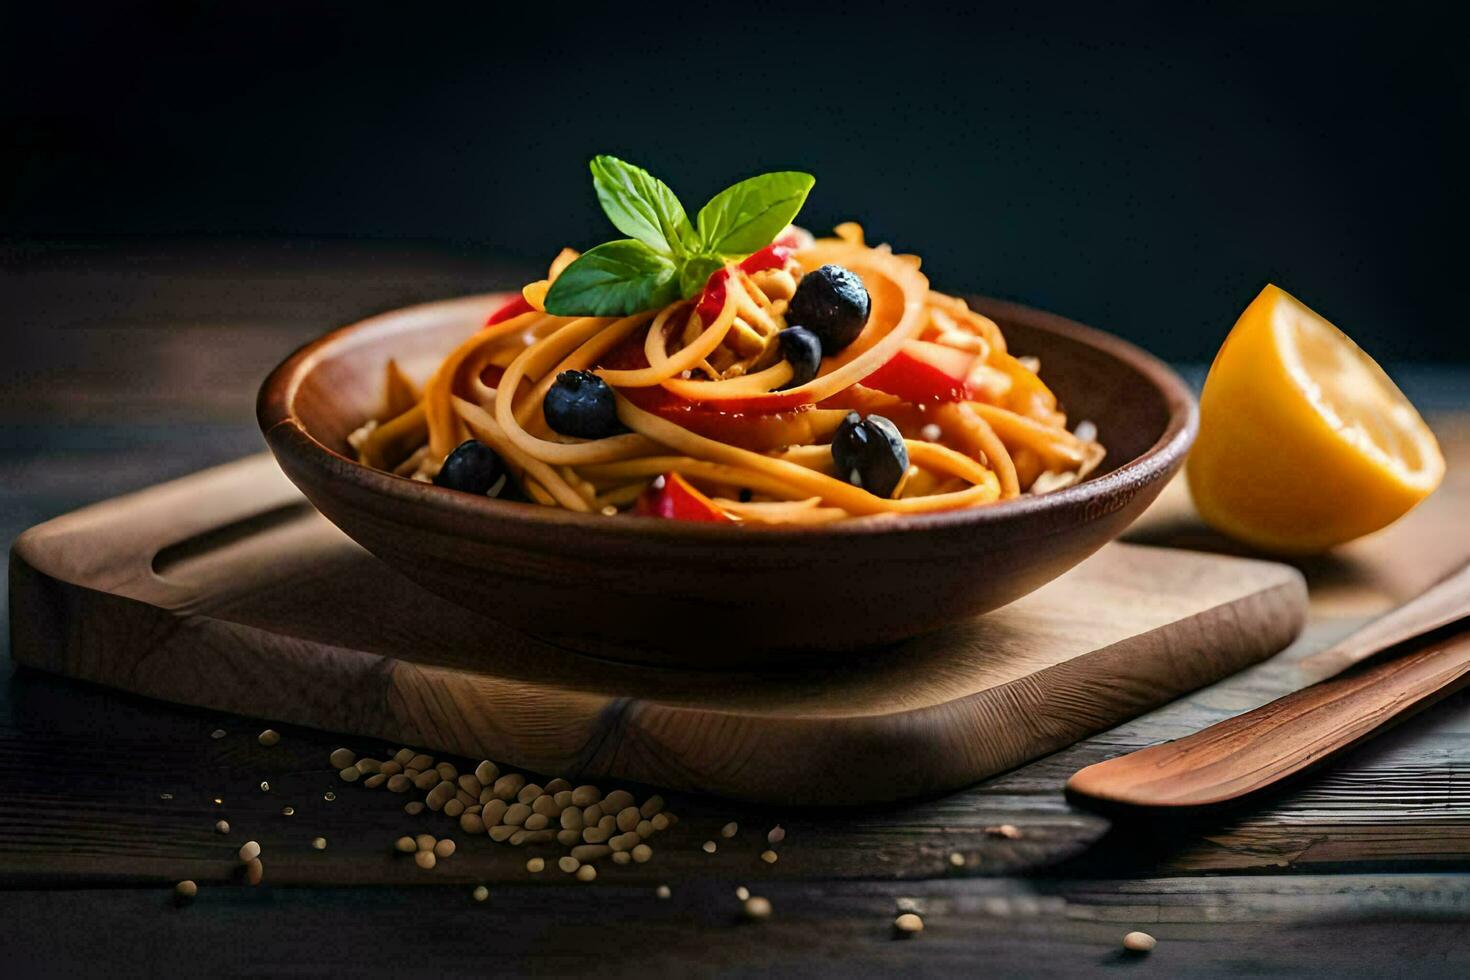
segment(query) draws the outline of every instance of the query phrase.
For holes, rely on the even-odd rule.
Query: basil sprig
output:
[[[716,195],[699,212],[693,224],[672,189],[646,171],[609,155],[593,158],[590,167],[599,203],[615,227],[630,237],[606,243],[587,251],[562,271],[545,296],[546,312],[559,316],[626,316],[698,294],[711,274],[730,259],[742,257],[766,247],[796,216],[815,182],[813,176],[798,172],[767,173],[739,182]]]

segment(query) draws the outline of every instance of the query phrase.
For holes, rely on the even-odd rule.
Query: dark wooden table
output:
[[[401,812],[401,798],[338,784],[324,758],[341,738],[293,728],[270,750],[255,743],[261,722],[191,711],[2,665],[0,691],[0,970],[9,976],[99,974],[537,973],[1098,975],[1466,975],[1470,869],[1470,696],[1458,696],[1268,801],[1192,823],[1115,824],[1066,804],[1059,787],[1073,770],[1121,751],[1178,735],[1268,700],[1310,676],[1309,654],[1431,581],[1470,539],[1470,370],[1408,371],[1409,390],[1429,408],[1453,461],[1449,485],[1397,530],[1303,567],[1314,589],[1313,622],[1300,642],[1270,662],[1103,735],[953,796],[874,812],[776,812],[705,799],[672,799],[683,820],[649,864],[614,869],[590,886],[523,870],[524,854],[486,841],[462,841],[460,853],[428,875],[387,853],[392,837],[422,828]],[[7,541],[27,526],[77,506],[258,450],[251,412],[255,383],[287,350],[338,322],[399,304],[501,286],[527,272],[472,252],[360,245],[238,243],[9,246],[0,257],[0,535]],[[1139,540],[1219,549],[1172,493],[1134,534]],[[269,857],[266,885],[250,889],[235,879],[231,856],[245,834],[261,841]],[[770,899],[776,913],[764,924],[741,923],[733,890],[741,884]],[[777,821],[789,830],[778,865],[759,862],[760,834]],[[1146,958],[1121,953],[1120,936],[1135,928],[1155,934],[1161,944]],[[890,924],[909,905],[924,913],[925,932],[903,941]],[[712,857],[697,846],[731,818],[744,829]],[[202,887],[188,908],[173,904],[171,883],[187,876]],[[210,828],[223,815],[241,832],[224,839]],[[1015,841],[986,832],[1004,822],[1022,831]],[[472,903],[469,888],[485,881],[489,901]]]

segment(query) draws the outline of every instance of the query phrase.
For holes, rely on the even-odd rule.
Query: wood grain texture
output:
[[[1283,565],[1116,546],[1007,610],[890,648],[849,658],[843,669],[736,674],[638,667],[594,660],[503,629],[421,591],[391,573],[315,514],[262,456],[81,511],[39,527],[16,541],[11,572],[13,655],[22,663],[160,698],[432,747],[567,776],[611,776],[682,789],[791,804],[876,802],[949,790],[1012,767],[1219,678],[1282,648],[1299,630],[1306,606],[1301,578]]]
[[[505,295],[492,294],[406,308],[339,329],[298,350],[263,382],[258,408],[259,423],[281,467],[322,513],[368,550],[436,594],[530,634],[612,658],[682,666],[733,667],[792,662],[898,641],[996,609],[1048,582],[1117,536],[1145,509],[1180,466],[1198,425],[1193,395],[1172,370],[1124,341],[1050,314],[998,301],[971,299],[974,306],[999,322],[1013,348],[1041,357],[1049,384],[1075,418],[1093,420],[1109,455],[1091,478],[1073,487],[987,506],[925,514],[864,517],[818,526],[760,527],[595,515],[467,495],[358,465],[346,447],[347,435],[383,410],[385,367],[391,358],[420,379],[479,326]]]
[[[98,962],[116,962],[115,975],[146,965],[161,974],[223,976],[477,976],[492,970],[501,976],[797,976],[892,977],[896,976],[1091,977],[1463,977],[1470,968],[1463,927],[1470,916],[1470,884],[1463,875],[1208,877],[1156,880],[956,879],[921,882],[795,882],[720,874],[674,883],[671,899],[659,900],[650,883],[557,887],[538,882],[493,886],[487,903],[472,903],[468,886],[370,888],[226,888],[202,884],[198,899],[186,908],[172,906],[166,890],[64,889],[0,895],[0,911],[13,942],[6,959],[19,976],[71,976],[95,973]],[[741,921],[733,893],[737,882],[770,899],[775,914],[762,924]],[[900,906],[920,909],[926,929],[911,940],[896,935],[891,923]],[[1160,945],[1145,958],[1123,953],[1120,937],[1136,928],[1156,936]],[[54,942],[55,923],[84,921],[91,926]]]

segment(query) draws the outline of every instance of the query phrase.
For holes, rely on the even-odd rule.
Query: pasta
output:
[[[912,514],[978,506],[1074,484],[1096,467],[1105,454],[1089,422],[1073,431],[1034,363],[1011,355],[999,326],[954,297],[932,291],[917,258],[865,243],[860,227],[850,223],[820,241],[791,228],[755,261],[729,261],[713,273],[701,294],[627,316],[555,316],[546,312],[547,293],[578,254],[566,249],[553,263],[547,279],[534,283],[446,356],[420,391],[390,363],[388,409],[349,438],[360,463],[423,481],[442,480],[446,460],[471,439],[507,472],[502,482],[533,503],[589,513],[636,513],[769,525],[815,524],[863,516]],[[798,293],[813,275],[837,289],[861,289],[866,318],[840,350],[798,328]],[[607,426],[577,438],[587,405],[609,394]]]

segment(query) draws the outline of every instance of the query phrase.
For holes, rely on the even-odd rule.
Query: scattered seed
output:
[[[523,825],[532,812],[528,805],[521,803],[515,803],[508,807],[500,821],[506,825],[519,827]]]
[[[492,827],[501,822],[502,818],[508,807],[505,801],[497,799],[493,799],[484,804],[481,815],[487,827]]]
[[[446,762],[441,762],[434,767],[436,771],[444,781],[457,782],[459,773],[456,767],[450,763]]]
[[[446,801],[442,811],[447,816],[451,818],[459,817],[465,811],[465,804],[457,798]]]
[[[631,863],[632,859],[631,853],[627,851],[613,851],[610,857],[614,864],[625,865]]]
[[[573,806],[572,799],[573,793],[569,790],[562,790],[554,794],[553,799],[556,805],[564,809]]]
[[[438,858],[447,858],[453,855],[456,850],[456,844],[452,839],[446,838],[438,841],[433,847],[433,851]]]
[[[558,777],[549,781],[544,788],[543,792],[547,795],[554,795],[563,791],[570,791],[572,787],[568,780]]]
[[[479,763],[474,772],[475,779],[484,787],[492,786],[499,777],[499,768],[492,762],[486,760]]]
[[[1019,839],[1022,835],[1021,831],[1013,825],[1006,824],[995,826],[986,826],[985,831],[988,835],[1010,839]]]
[[[743,902],[750,897],[750,893],[746,887],[742,886],[738,886],[735,890],[735,895],[739,901]]]
[[[616,814],[616,825],[619,830],[625,832],[634,831],[640,820],[640,811],[635,807],[630,806],[623,809]]]
[[[354,765],[360,775],[366,776],[374,774],[380,770],[381,764],[379,760],[368,758],[363,758],[356,761]]]
[[[429,791],[424,802],[429,809],[437,812],[443,809],[444,805],[455,795],[456,789],[455,784],[447,781],[441,781]]]
[[[339,778],[345,782],[355,782],[362,776],[355,766],[354,766],[342,768],[339,772]],[[268,790],[268,785],[263,783],[262,788]]]
[[[526,867],[527,871],[533,873],[539,873],[543,871],[545,867],[545,859],[538,857],[527,860]]]
[[[518,828],[502,824],[489,827],[488,834],[492,841],[499,842],[503,842],[507,841],[514,835],[519,832],[523,832]]]
[[[414,786],[418,789],[424,791],[430,790],[437,786],[442,781],[437,771],[431,769],[422,771],[411,777]]]
[[[214,805],[219,806],[223,804],[223,799],[218,797],[213,799]]]
[[[271,729],[267,729],[258,734],[257,741],[263,746],[270,747],[279,743],[281,736],[277,731]]]
[[[415,836],[415,841],[417,850],[422,851],[432,850],[438,842],[436,838],[429,834],[425,833],[421,833]]]
[[[576,870],[575,875],[578,880],[584,882],[592,882],[597,876],[597,872],[595,866],[590,864],[584,864]]]
[[[627,807],[635,804],[635,799],[631,793],[625,790],[614,790],[606,795],[601,802],[603,806],[604,812],[616,813]]]
[[[737,823],[733,821],[726,824],[721,830],[721,836],[727,839],[732,839],[737,835],[739,828]]]
[[[485,833],[485,826],[482,818],[479,814],[466,812],[460,816],[459,822],[462,831],[468,834],[477,835]]]
[[[543,793],[534,800],[531,805],[534,813],[544,815],[551,819],[559,819],[561,813],[564,812],[564,808],[558,805],[552,795]]]
[[[605,845],[593,844],[584,844],[571,848],[570,856],[584,863],[596,861],[613,853],[611,848]]]
[[[671,897],[671,888],[667,885],[659,885],[655,891],[656,896],[661,899],[667,899]]]
[[[422,801],[411,801],[406,803],[404,809],[407,814],[412,815],[417,815],[423,812],[425,807]]]
[[[405,747],[398,750],[393,756],[394,760],[402,766],[407,767],[415,756],[413,750]]]
[[[567,855],[558,859],[558,868],[565,873],[571,874],[575,872],[580,868],[581,864],[580,860],[574,857]]]
[[[1123,939],[1123,948],[1131,952],[1146,953],[1156,948],[1157,940],[1152,935],[1139,931],[1133,931],[1125,935]]]
[[[601,801],[602,797],[601,791],[596,787],[591,785],[581,785],[572,790],[572,804],[581,807],[588,807]]]
[[[386,776],[390,777],[394,775],[401,774],[403,770],[403,766],[395,760],[390,759],[381,763],[378,771]]]
[[[588,828],[583,831],[579,831],[563,829],[556,832],[556,838],[559,843],[567,847],[576,846],[579,842],[594,843],[604,843],[607,835],[603,835],[595,828]]]
[[[636,833],[631,832],[613,837],[608,841],[608,845],[615,851],[629,851],[641,842],[641,840]]]
[[[430,769],[434,766],[434,759],[426,754],[419,753],[411,756],[409,760],[403,764],[406,768],[410,767],[422,771]]]
[[[645,818],[650,818],[664,809],[665,803],[664,798],[658,795],[654,795],[644,802],[639,809],[641,816]]]
[[[294,807],[287,805],[282,808],[282,815],[289,817],[294,815],[295,813]]]
[[[178,897],[185,900],[193,899],[197,895],[198,889],[197,884],[191,880],[182,880],[177,883],[175,887],[175,892]]]
[[[521,788],[525,785],[525,778],[522,774],[512,773],[501,776],[495,781],[493,787],[495,797],[508,801],[514,801]]]
[[[775,845],[782,843],[785,839],[786,833],[783,827],[776,825],[767,833],[767,839],[770,844]]]
[[[528,783],[520,789],[516,797],[517,801],[528,805],[543,794],[543,790],[539,785],[532,783]]]
[[[459,776],[456,782],[459,788],[475,797],[477,799],[484,788],[477,778],[471,774],[466,773]]]
[[[238,852],[238,856],[240,863],[247,864],[251,861],[257,859],[261,853],[261,847],[258,842],[251,840],[244,843],[240,848]]]
[[[381,772],[377,772],[363,780],[363,785],[368,788],[374,789],[384,785],[390,778],[388,775]]]
[[[215,827],[216,832],[223,834],[228,834],[230,831],[230,824],[225,820],[222,819],[216,822]]]
[[[702,849],[705,853],[712,854],[716,853],[718,846],[715,841],[710,840],[702,843]]]
[[[388,790],[395,793],[399,793],[406,792],[412,785],[412,781],[406,776],[400,773],[387,777],[386,784]]]
[[[613,811],[603,803],[596,803],[582,809],[584,824],[600,826],[610,831],[616,828],[616,817]]]
[[[549,843],[555,840],[557,835],[556,832],[549,829],[535,831],[527,831],[523,830],[519,833],[524,834],[523,843]]]
[[[324,793],[323,799],[328,802],[332,802],[336,800],[336,793],[330,790]]]
[[[956,851],[951,853],[948,858],[949,864],[956,868],[963,868],[966,864],[966,857],[961,853]]]
[[[650,822],[653,830],[658,831],[666,830],[670,825],[667,813],[660,813],[654,815]]]
[[[417,844],[413,837],[403,836],[397,839],[394,846],[397,851],[404,853],[415,853],[418,849]]]
[[[479,885],[474,888],[472,892],[472,897],[475,902],[483,902],[487,900],[489,896],[489,892],[487,887],[483,885]]]
[[[429,850],[420,850],[415,853],[414,857],[416,865],[420,868],[426,870],[434,868],[437,863],[437,859],[435,853]]]
[[[258,886],[263,881],[263,865],[259,858],[255,858],[245,864],[246,875],[248,883],[253,886]]]
[[[221,729],[212,730],[210,737],[217,740],[226,737],[227,734],[225,730]]]
[[[160,799],[166,801],[174,799],[174,795],[171,793],[160,793]]]
[[[637,863],[645,863],[653,857],[653,852],[650,846],[644,843],[640,843],[631,848],[631,855],[633,860]]]
[[[743,911],[746,918],[753,920],[764,920],[769,918],[772,912],[771,904],[768,899],[758,896],[751,896],[743,901]]]
[[[311,845],[315,850],[325,850],[327,845],[326,837],[317,837],[312,840]]]
[[[575,807],[568,807],[562,810],[559,818],[560,824],[563,829],[578,831],[582,830],[585,824],[583,811]]]
[[[896,917],[893,924],[896,930],[901,934],[908,936],[923,931],[924,924],[920,916],[911,912],[906,912]]]
[[[775,864],[778,860],[778,854],[773,850],[768,849],[760,854],[761,860],[768,864]]]

